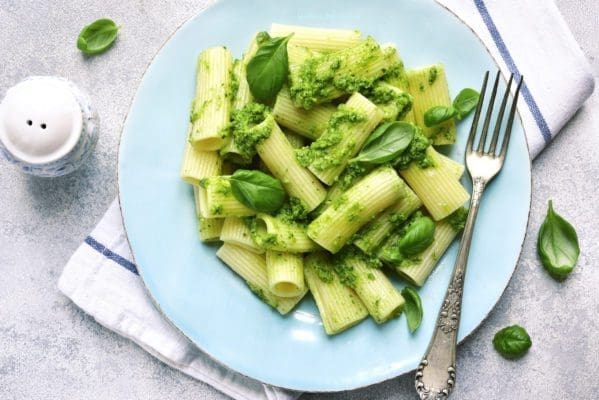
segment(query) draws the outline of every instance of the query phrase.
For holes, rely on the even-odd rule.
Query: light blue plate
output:
[[[432,1],[380,0],[357,1],[335,0],[269,1],[223,0],[188,22],[176,32],[160,51],[147,70],[136,95],[124,127],[119,156],[120,199],[126,228],[135,259],[147,288],[162,311],[183,333],[214,359],[247,376],[282,387],[310,391],[336,391],[364,386],[397,376],[415,368],[428,343],[456,254],[456,245],[442,258],[440,264],[420,292],[424,308],[424,321],[415,335],[409,335],[404,316],[379,327],[370,319],[335,337],[325,336],[313,299],[307,297],[291,315],[283,317],[259,301],[236,275],[216,259],[214,247],[199,242],[191,187],[178,178],[195,83],[195,59],[203,48],[224,44],[239,57],[254,32],[268,29],[272,22],[343,28],[358,28],[380,41],[396,43],[408,67],[440,62],[445,64],[453,97],[463,87],[479,88],[485,70],[496,71],[497,67],[477,37],[451,13]],[[464,338],[478,326],[499,299],[515,268],[525,233],[529,211],[531,183],[529,158],[522,128],[518,119],[515,125],[509,154],[504,170],[488,189],[479,214],[466,282],[460,338]],[[470,119],[459,124],[459,143],[449,152],[453,158],[461,160]]]

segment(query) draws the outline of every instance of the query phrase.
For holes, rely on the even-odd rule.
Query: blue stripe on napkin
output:
[[[495,24],[492,19],[483,0],[473,0],[502,57],[508,68],[514,75],[516,80],[520,79],[521,75]],[[551,133],[545,120],[537,104],[529,90],[525,82],[523,82],[521,89],[521,93],[527,104],[546,143],[548,143],[551,139]]]
[[[119,255],[115,253],[102,244],[100,243],[90,236],[87,236],[84,242],[94,249],[107,258],[115,262],[131,272],[137,275],[139,275],[138,271],[134,263],[131,262]]]

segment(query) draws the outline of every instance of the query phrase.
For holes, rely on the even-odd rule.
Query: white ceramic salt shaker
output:
[[[9,89],[0,105],[0,150],[8,161],[20,168],[24,172],[38,176],[53,177],[70,173],[79,167],[91,153],[98,139],[98,117],[92,109],[89,97],[70,81],[62,78],[47,76],[35,76],[27,78]]]

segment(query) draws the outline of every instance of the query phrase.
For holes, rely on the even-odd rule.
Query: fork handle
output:
[[[473,188],[469,211],[450,283],[437,318],[437,321],[433,336],[416,372],[415,379],[416,390],[422,400],[439,400],[446,399],[455,385],[456,373],[455,361],[456,357],[457,336],[460,320],[464,280],[474,225],[483,191],[486,185],[486,181],[476,177],[473,181]]]

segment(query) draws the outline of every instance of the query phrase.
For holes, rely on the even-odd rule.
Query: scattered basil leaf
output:
[[[457,95],[453,102],[453,107],[456,111],[456,115],[455,115],[458,120],[462,120],[464,118],[477,106],[479,99],[480,95],[476,90],[469,88],[465,88]]]
[[[77,40],[77,48],[87,55],[93,55],[101,53],[108,49],[114,42],[117,36],[119,28],[112,20],[105,18],[97,20],[83,28],[80,33]]]
[[[258,100],[265,103],[272,102],[286,81],[288,73],[288,64],[287,43],[292,35],[284,37],[267,38],[262,37],[262,42],[256,53],[249,62],[246,69],[248,85],[253,96]]]
[[[434,106],[426,111],[424,114],[424,122],[427,127],[431,127],[435,125],[439,124],[452,118],[456,115],[458,111],[452,106]]]
[[[433,242],[435,230],[435,224],[432,219],[426,216],[422,216],[413,220],[408,227],[403,237],[398,241],[398,247],[402,254],[406,256],[413,256],[422,252]]]
[[[372,142],[377,139],[384,134],[387,129],[393,122],[388,122],[380,125],[368,136],[362,147],[363,148],[367,147]]]
[[[415,134],[415,128],[412,124],[404,122],[394,122],[384,125],[385,129],[382,133],[375,131],[376,137],[368,142],[362,149],[358,156],[351,160],[373,164],[382,164],[390,161],[398,157],[410,144]]]
[[[423,317],[423,311],[422,306],[421,299],[417,291],[410,287],[406,287],[400,292],[405,301],[404,310],[410,332],[412,333],[416,331],[420,325]]]
[[[511,359],[522,357],[528,350],[531,347],[532,343],[531,339],[525,329],[518,325],[512,325],[499,330],[495,335],[493,339],[493,344],[496,351],[506,358]]]
[[[233,194],[236,199],[246,206],[258,212],[272,213],[278,210],[283,204],[286,194],[280,181],[262,172],[255,170],[249,170],[237,169],[230,178],[231,189]]]
[[[550,199],[546,217],[539,231],[537,245],[537,250],[543,265],[547,271],[554,279],[561,280],[565,279],[573,269],[577,261],[580,252],[578,240],[576,232],[573,226],[554,211],[551,200]]]

